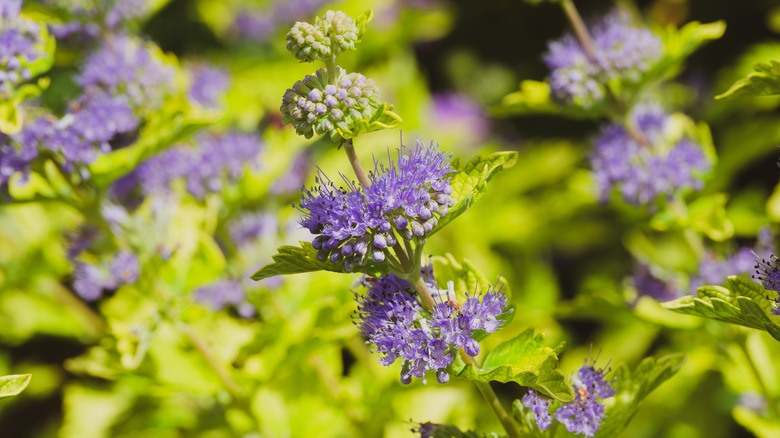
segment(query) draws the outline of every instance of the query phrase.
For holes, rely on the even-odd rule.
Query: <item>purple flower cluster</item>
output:
[[[754,254],[756,259],[754,267],[756,274],[752,277],[761,282],[762,286],[767,290],[778,292],[779,296],[774,299],[775,303],[775,307],[771,310],[773,314],[780,316],[780,261],[775,254],[771,254],[768,260],[759,256]]]
[[[717,285],[723,284],[728,276],[733,275],[748,274],[752,272],[755,264],[755,259],[753,251],[749,248],[742,247],[736,252],[729,255],[724,258],[720,258],[713,251],[707,251],[703,256],[699,264],[699,271],[697,275],[691,278],[690,285],[690,289],[691,293],[695,294],[697,288],[706,284]]]
[[[233,280],[221,280],[217,282],[197,289],[193,293],[194,300],[209,307],[213,310],[218,311],[230,306],[234,307],[240,316],[244,318],[250,318],[255,314],[255,310],[253,306],[246,301],[246,293],[240,282]]]
[[[615,392],[610,382],[606,381],[603,376],[608,372],[603,369],[596,369],[593,363],[587,362],[579,369],[577,375],[572,377],[572,382],[575,392],[575,399],[571,402],[561,405],[554,413],[554,419],[563,424],[569,432],[580,434],[591,437],[597,432],[605,415],[605,409],[601,400],[614,396]],[[531,410],[534,415],[539,430],[546,430],[551,426],[552,422],[549,411],[552,401],[543,397],[534,390],[530,390],[521,400],[525,407]]]
[[[255,41],[266,41],[278,28],[289,26],[295,22],[311,16],[318,9],[327,2],[323,0],[288,0],[283,2],[271,2],[268,7],[263,10],[246,9],[240,11],[234,20],[233,27],[237,32],[239,38]]]
[[[31,71],[26,67],[31,63],[42,57],[44,52],[39,25],[32,21],[20,18],[21,0],[3,0],[0,10],[0,99],[10,94],[16,85],[31,78]]]
[[[274,195],[287,195],[295,193],[302,187],[312,167],[311,158],[311,149],[306,149],[297,155],[293,160],[289,168],[276,179],[270,189]]]
[[[657,107],[640,106],[634,109],[631,119],[637,131],[631,133],[621,124],[606,125],[596,140],[591,160],[597,185],[602,202],[607,200],[612,190],[617,187],[626,201],[636,205],[649,203],[661,195],[670,195],[683,188],[702,188],[701,174],[711,167],[700,146],[685,138],[674,142],[666,138],[665,131],[671,118]]]
[[[79,262],[75,264],[73,287],[77,294],[87,301],[93,301],[99,299],[102,295],[104,290],[116,289],[122,285],[136,282],[140,274],[140,265],[137,257],[133,253],[123,250],[116,253],[107,266],[102,266],[84,262]]]
[[[150,6],[148,0],[104,0],[96,1],[46,0],[50,5],[65,12],[71,19],[62,23],[52,24],[51,28],[52,32],[58,40],[62,40],[84,42],[93,40],[100,34],[101,30],[116,31],[130,21],[144,15],[149,12]]]
[[[190,98],[202,106],[212,108],[217,107],[220,99],[227,89],[229,85],[230,79],[228,73],[223,70],[204,65],[199,65],[192,69],[192,80],[189,91]]]
[[[663,48],[660,39],[646,29],[633,26],[628,16],[619,12],[611,12],[589,28],[594,46],[596,61],[590,59],[578,41],[571,35],[566,35],[561,39],[550,43],[544,60],[551,72],[550,80],[553,96],[562,102],[586,107],[590,107],[605,97],[606,92],[603,84],[618,79],[625,83],[633,83],[639,80],[643,72],[647,71],[660,56]]]
[[[432,125],[441,130],[451,135],[456,134],[461,144],[476,146],[490,135],[490,121],[485,112],[478,103],[463,95],[452,93],[434,95],[429,111]]]
[[[380,263],[386,259],[386,250],[399,243],[399,237],[407,240],[422,239],[436,227],[439,217],[446,215],[453,202],[449,175],[453,172],[445,154],[432,142],[427,148],[418,140],[416,147],[409,149],[403,146],[399,150],[397,163],[391,163],[387,167],[375,161],[374,171],[370,175],[372,185],[368,188],[359,188],[348,182],[346,189],[338,188],[322,174],[317,179],[319,186],[304,190],[298,207],[305,215],[300,221],[301,225],[317,236],[312,243],[320,260],[329,260],[333,263],[342,263],[345,270],[350,271],[371,261]]]
[[[285,92],[280,110],[283,115],[283,123],[292,124],[298,134],[310,139],[315,133],[320,135],[329,134],[336,140],[344,133],[353,131],[360,121],[371,121],[381,105],[379,90],[374,81],[358,73],[347,73],[338,66],[335,73],[337,79],[330,84],[327,68],[320,69],[313,75],[308,75],[302,80],[297,81],[293,86]]]
[[[82,72],[77,79],[78,84],[86,88],[97,88],[113,95],[124,95],[135,110],[154,111],[162,105],[164,97],[174,89],[176,72],[174,68],[162,62],[151,50],[151,46],[131,37],[116,35],[107,40],[102,47],[87,58]]]
[[[669,301],[680,297],[681,293],[681,289],[671,282],[665,281],[657,277],[651,270],[649,266],[640,263],[635,270],[630,281],[632,285],[636,290],[638,297],[644,296],[648,296],[659,302]]]
[[[153,157],[141,164],[130,177],[139,184],[146,195],[161,191],[168,191],[173,180],[184,178],[188,192],[199,199],[204,198],[206,194],[222,191],[224,180],[234,181],[241,176],[247,164],[257,165],[258,155],[262,148],[262,143],[256,135],[236,132],[230,132],[222,134],[200,133],[194,138],[194,147],[179,145]]]
[[[389,274],[380,278],[364,280],[369,290],[365,296],[356,295],[358,306],[357,314],[360,333],[373,345],[382,365],[389,366],[398,359],[402,360],[401,382],[410,383],[413,377],[422,378],[424,384],[427,371],[435,372],[439,383],[445,383],[450,379],[446,369],[453,363],[455,352],[462,347],[471,356],[479,354],[479,343],[471,337],[474,331],[482,330],[491,334],[501,326],[497,318],[504,313],[507,297],[499,291],[489,290],[482,296],[470,296],[459,310],[449,302],[437,303],[429,317],[417,300],[409,283],[393,274]]]
[[[0,140],[0,149],[7,153],[0,154],[0,183],[6,182],[14,173],[28,174],[30,162],[38,156],[40,150],[52,152],[62,160],[62,167],[70,172],[79,167],[83,177],[87,175],[83,166],[92,163],[100,153],[111,152],[110,141],[119,134],[133,131],[138,125],[138,120],[123,96],[113,96],[97,90],[85,94],[73,105],[65,116],[58,118],[49,115],[40,117],[25,125],[23,129],[18,133]]]
[[[278,220],[272,213],[249,212],[237,217],[230,222],[229,227],[229,234],[232,242],[238,247],[242,247],[256,242],[258,238],[265,234],[276,233],[279,227]]]

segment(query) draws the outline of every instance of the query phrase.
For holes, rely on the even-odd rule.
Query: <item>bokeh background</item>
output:
[[[276,246],[307,237],[295,222],[299,187],[313,182],[317,166],[331,175],[350,170],[342,154],[329,139],[304,140],[282,124],[278,108],[285,89],[317,67],[299,63],[284,50],[284,35],[295,20],[308,20],[330,8],[357,14],[371,8],[375,15],[358,51],[341,56],[341,65],[375,79],[384,97],[404,119],[401,128],[362,135],[356,145],[364,164],[405,142],[434,140],[463,160],[483,152],[518,150],[518,164],[489,182],[487,197],[428,242],[427,253],[469,260],[489,277],[507,280],[516,314],[509,326],[484,341],[488,347],[531,326],[545,333],[550,346],[566,341],[560,368],[575,371],[592,348],[614,364],[634,365],[647,355],[686,352],[686,366],[648,398],[623,437],[691,437],[780,436],[779,426],[750,415],[745,408],[761,389],[746,355],[750,353],[769,392],[780,397],[780,344],[764,333],[673,314],[650,301],[638,302],[629,281],[636,256],[650,246],[671,257],[677,248],[643,232],[649,213],[626,206],[598,204],[587,158],[599,124],[550,116],[503,116],[498,106],[525,79],[541,80],[548,74],[541,58],[550,39],[557,38],[569,29],[561,10],[553,5],[531,6],[518,0],[466,1],[425,0],[327,1],[157,0],[130,28],[186,65],[205,63],[227,70],[231,78],[221,114],[208,122],[259,134],[264,146],[257,165],[206,202],[182,196],[160,202],[183,224],[198,230],[175,237],[148,208],[134,215],[139,240],[156,232],[173,239],[201,239],[190,260],[169,266],[148,259],[143,265],[145,280],[89,303],[73,292],[73,265],[65,255],[72,233],[89,220],[88,214],[64,202],[13,203],[5,196],[0,211],[0,374],[33,373],[32,385],[19,397],[0,401],[0,437],[243,437],[258,429],[261,436],[410,436],[414,422],[452,423],[464,428],[499,431],[499,424],[469,382],[400,384],[398,367],[381,367],[353,326],[353,278],[325,272],[243,286],[251,313],[230,305],[218,311],[190,299],[195,290],[225,278],[239,278],[268,262]],[[780,134],[779,98],[716,101],[712,98],[750,71],[753,63],[780,58],[780,8],[774,0],[656,0],[618,3],[639,12],[652,27],[725,20],[726,34],[693,54],[677,81],[657,90],[660,101],[710,126],[719,159],[702,192],[728,194],[727,213],[735,228],[734,238],[717,245],[730,248],[753,243],[759,229],[780,220],[776,207]],[[80,68],[89,46],[58,47],[51,85],[40,99],[54,107],[79,93],[72,77]],[[248,250],[231,241],[230,225],[245,212],[264,215],[270,223]],[[185,331],[197,332],[248,396],[238,404]],[[149,285],[157,274],[182,304],[177,310],[184,332],[164,319]],[[68,13],[66,0],[25,2],[25,9],[55,23]],[[595,0],[578,5],[586,19],[610,11],[615,2]],[[507,403],[524,393],[517,384],[493,385]]]

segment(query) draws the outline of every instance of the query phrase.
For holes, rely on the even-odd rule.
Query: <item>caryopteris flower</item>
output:
[[[374,171],[370,175],[371,184],[370,188],[361,188],[350,182],[346,182],[346,188],[339,188],[322,174],[316,180],[319,186],[304,190],[298,207],[305,215],[300,221],[301,225],[317,236],[312,243],[320,260],[343,265],[345,270],[350,271],[369,262],[384,262],[389,250],[403,239],[420,244],[436,225],[439,218],[446,215],[453,202],[449,176],[453,170],[444,154],[432,143],[427,147],[418,141],[416,147],[410,149],[402,146],[398,153],[398,161],[385,166],[375,162]]]
[[[689,290],[694,295],[698,287],[704,285],[719,285],[724,283],[729,275],[750,274],[755,266],[755,259],[752,251],[748,248],[741,248],[737,252],[730,254],[725,257],[720,257],[711,251],[705,251],[699,264],[699,273],[691,279]]]
[[[409,283],[393,274],[389,274],[379,278],[363,280],[368,289],[366,296],[355,294],[358,303],[357,318],[361,335],[374,345],[379,361],[382,365],[389,366],[400,358],[402,362],[401,379],[402,383],[409,383],[413,377],[422,378],[424,384],[427,371],[433,371],[441,384],[449,380],[447,369],[453,362],[457,350],[463,348],[471,356],[479,354],[479,345],[472,335],[475,330],[483,330],[492,334],[499,326],[496,318],[505,313],[506,296],[499,291],[489,289],[482,297],[472,296],[460,310],[449,301],[437,303],[432,313],[426,312],[417,300]]]
[[[341,67],[335,67],[335,79],[330,82],[328,70],[324,68],[320,69],[313,75],[307,75],[304,79],[297,82],[285,92],[280,110],[283,115],[283,123],[292,124],[298,134],[310,138],[315,134],[322,135],[329,134],[334,140],[343,137],[343,134],[356,131],[361,122],[368,123],[382,106],[378,87],[375,82],[359,73],[346,73]]]
[[[214,311],[218,311],[230,306],[235,308],[241,317],[245,318],[249,318],[253,316],[255,312],[254,307],[246,301],[246,293],[239,281],[233,280],[222,280],[199,288],[194,291],[193,296],[194,300],[209,307]]]
[[[31,72],[28,66],[45,54],[40,26],[34,22],[20,17],[21,0],[3,0],[0,10],[0,99],[14,89],[16,85],[31,78]]]
[[[227,89],[229,85],[230,79],[228,73],[220,69],[204,65],[200,65],[192,69],[192,81],[189,90],[189,95],[192,100],[205,107],[217,107],[220,99]]]
[[[605,369],[596,369],[593,363],[586,362],[572,379],[575,392],[575,398],[572,402],[562,405],[555,413],[555,419],[564,424],[569,432],[583,434],[588,437],[593,436],[598,430],[605,415],[605,409],[602,403],[602,399],[614,396],[615,392],[610,382],[604,379]]]
[[[77,79],[78,84],[86,88],[96,88],[104,90],[113,95],[120,94],[126,96],[134,109],[148,111],[156,110],[162,105],[164,97],[174,89],[175,71],[171,66],[165,64],[153,53],[151,44],[125,36],[114,36],[103,45],[100,50],[93,53],[87,58],[82,72]]]
[[[530,388],[527,393],[521,399],[522,404],[532,412],[538,428],[543,431],[548,429],[552,424],[552,419],[550,415],[549,410],[551,403],[551,399],[543,397],[536,391]]]
[[[223,134],[200,133],[194,137],[193,145],[178,145],[145,161],[135,171],[131,177],[141,186],[143,192],[148,195],[160,191],[169,191],[173,180],[184,179],[188,192],[200,200],[208,193],[221,192],[225,181],[235,181],[241,176],[247,164],[257,165],[257,158],[263,146],[259,138],[253,134],[234,132],[228,132]]]
[[[629,133],[624,126],[617,124],[607,125],[596,140],[591,160],[598,190],[602,201],[606,201],[614,188],[618,188],[626,201],[635,204],[647,204],[663,194],[669,196],[683,188],[699,189],[702,185],[701,175],[711,167],[700,146],[687,138],[671,138],[667,131],[671,118],[657,107],[638,106],[634,111],[631,118],[636,132]]]
[[[642,296],[648,296],[659,302],[669,301],[679,297],[681,294],[681,289],[672,282],[663,280],[655,275],[651,270],[649,266],[640,263],[636,268],[630,280],[631,285],[636,289],[637,299]]]
[[[780,293],[780,261],[775,254],[771,254],[768,260],[760,257],[754,253],[756,259],[755,270],[756,274],[751,277],[761,282],[762,286],[767,290],[771,290]],[[775,306],[772,310],[773,314],[780,316],[780,296],[774,298]]]
[[[563,103],[572,104],[588,108],[605,97],[606,91],[603,84],[611,81],[618,80],[625,84],[635,83],[641,78],[641,74],[649,69],[662,53],[663,48],[660,39],[648,30],[633,26],[628,16],[619,12],[613,12],[603,18],[589,29],[593,41],[596,60],[589,59],[579,42],[572,35],[566,35],[561,39],[550,43],[544,60],[550,70],[550,80],[553,96]]]
[[[296,22],[287,35],[287,48],[296,58],[303,62],[311,62],[318,59],[323,59],[337,55],[342,52],[355,49],[355,45],[359,42],[363,32],[354,20],[343,12],[328,10],[322,18],[317,18],[314,24],[306,22]]]
[[[107,265],[82,262],[76,262],[74,272],[73,287],[79,296],[88,301],[98,300],[102,295],[104,290],[112,290],[124,285],[136,282],[140,274],[140,265],[136,255],[128,251],[118,251]]]

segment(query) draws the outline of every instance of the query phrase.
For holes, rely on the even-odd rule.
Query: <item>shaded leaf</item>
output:
[[[706,318],[766,331],[776,339],[780,341],[780,319],[771,313],[773,304],[768,297],[770,293],[777,293],[773,291],[767,291],[760,285],[746,278],[735,276],[729,276],[726,287],[707,285],[697,289],[698,297],[688,296],[663,304],[667,309],[677,312]]]
[[[768,63],[762,63],[754,66],[754,71],[736,82],[725,92],[715,97],[717,99],[723,99],[737,97],[769,96],[780,94],[780,62],[776,61],[771,61]]]
[[[562,350],[563,344],[554,349],[544,345],[544,335],[535,333],[533,329],[529,329],[514,338],[498,345],[487,356],[482,366],[477,370],[471,363],[456,371],[458,375],[467,379],[485,382],[493,381],[504,382],[514,381],[523,386],[529,387],[545,395],[564,402],[568,402],[574,399],[573,389],[567,382],[563,372],[558,369],[558,352]]]
[[[19,394],[27,387],[31,379],[31,374],[21,374],[19,375],[14,375],[0,376],[0,398],[15,396]]]
[[[707,42],[718,39],[723,36],[726,26],[723,20],[711,23],[690,22],[681,28],[677,29],[670,25],[659,33],[664,46],[663,56],[654,67],[647,71],[644,76],[649,80],[656,80],[673,77],[681,72],[685,61],[690,55]]]

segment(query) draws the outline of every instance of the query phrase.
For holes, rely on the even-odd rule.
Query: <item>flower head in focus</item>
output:
[[[449,379],[448,367],[452,364],[457,350],[463,347],[468,355],[476,356],[479,352],[479,344],[472,336],[475,330],[483,330],[488,333],[494,332],[500,325],[496,319],[505,312],[507,297],[498,290],[489,290],[480,296],[473,296],[459,309],[448,301],[437,303],[432,312],[424,311],[408,282],[392,274],[364,281],[368,290],[366,295],[355,295],[358,303],[357,322],[361,335],[372,345],[381,365],[389,366],[398,359],[402,361],[401,382],[408,383],[415,377],[425,380],[427,371],[435,372],[438,383],[446,383]],[[450,281],[449,288],[453,287]]]
[[[397,160],[386,166],[375,161],[374,171],[370,173],[371,186],[365,189],[345,180],[346,187],[340,188],[322,174],[316,179],[318,186],[304,190],[298,207],[305,215],[300,221],[301,225],[315,235],[312,245],[318,252],[317,257],[321,260],[343,265],[345,270],[351,271],[370,262],[382,263],[392,254],[388,251],[403,240],[420,244],[436,225],[439,218],[445,216],[452,205],[450,177],[452,170],[446,155],[433,144],[426,146],[419,142],[414,148],[400,147]]]

